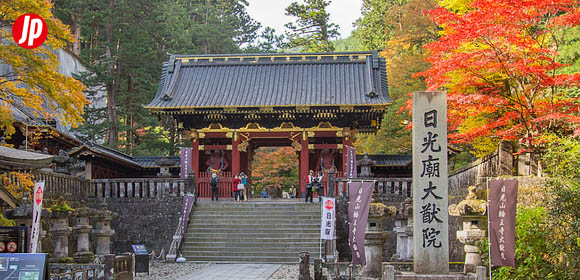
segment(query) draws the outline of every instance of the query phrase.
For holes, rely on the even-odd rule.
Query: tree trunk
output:
[[[80,17],[76,14],[72,13],[74,14],[71,14],[72,24],[71,28],[74,41],[72,44],[72,51],[75,55],[80,56],[80,44],[81,28]]]
[[[107,93],[107,105],[109,124],[108,143],[111,147],[115,148],[117,147],[118,139],[117,108],[116,100],[117,98],[117,86],[115,82],[115,69],[111,51],[112,37],[112,16],[110,16],[107,24],[106,25],[106,42],[105,55],[107,60],[108,66],[107,72],[108,76],[108,80],[106,85]],[[111,14],[114,13],[114,0],[109,0],[110,10]]]

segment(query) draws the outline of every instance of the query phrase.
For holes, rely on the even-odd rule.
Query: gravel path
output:
[[[190,262],[182,263],[169,263],[154,261],[150,266],[150,274],[148,275],[145,273],[137,273],[136,280],[163,280],[176,279],[201,269],[207,267],[212,264],[204,263],[194,263]]]
[[[293,280],[298,279],[299,273],[299,265],[295,264],[297,265],[283,265],[275,272],[267,279],[269,280]],[[314,279],[314,267],[311,263],[310,267],[310,271],[311,279]]]

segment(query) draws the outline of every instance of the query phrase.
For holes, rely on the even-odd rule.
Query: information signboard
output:
[[[135,274],[138,272],[147,272],[149,275],[149,254],[145,245],[131,245],[135,255]]]
[[[28,233],[27,227],[21,226],[19,227],[0,227],[0,253],[27,253],[28,246],[27,241],[27,231]]]
[[[7,280],[48,280],[49,278],[47,255],[45,254],[30,254],[26,253],[12,254],[13,253],[4,254],[0,253],[0,279]]]

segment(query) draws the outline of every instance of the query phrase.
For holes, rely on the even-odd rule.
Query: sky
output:
[[[251,17],[261,23],[263,27],[267,26],[275,29],[277,34],[283,34],[286,29],[283,25],[296,19],[285,15],[285,8],[289,6],[292,2],[303,2],[299,0],[248,0],[249,4],[246,8]],[[361,12],[362,0],[333,0],[327,8],[332,23],[339,25],[340,38],[345,38],[349,37],[353,29],[352,23],[361,16]]]

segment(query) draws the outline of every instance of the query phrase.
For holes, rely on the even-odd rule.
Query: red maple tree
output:
[[[571,27],[580,25],[580,2],[576,0],[476,0],[469,4],[469,12],[455,13],[443,8],[437,8],[429,12],[435,22],[442,27],[443,32],[438,41],[425,45],[431,53],[427,60],[432,64],[431,68],[415,75],[425,77],[429,90],[448,90],[448,97],[450,141],[454,143],[466,143],[478,137],[491,136],[501,139],[517,140],[531,147],[537,144],[545,132],[573,133],[579,135],[578,98],[568,94],[566,88],[580,86],[580,73],[563,74],[558,70],[567,65],[558,61],[557,54],[564,35]],[[485,125],[469,128],[461,133],[456,130],[468,118],[475,115],[485,116]]]

